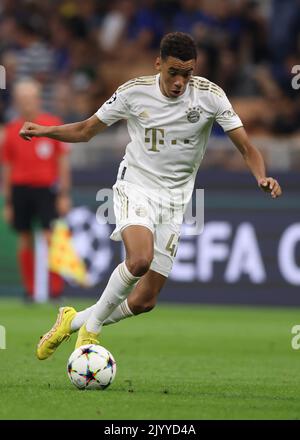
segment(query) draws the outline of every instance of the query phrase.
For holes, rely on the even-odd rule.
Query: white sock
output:
[[[71,323],[71,331],[74,332],[80,329],[81,326],[84,325],[91,313],[95,306],[96,305],[90,306],[92,307],[87,308],[80,312],[77,312]]]
[[[140,278],[132,275],[127,268],[127,267],[124,261],[114,270],[103,293],[88,318],[86,324],[87,331],[95,333],[99,333],[105,320],[110,316],[117,307],[119,305],[125,300],[131,291],[134,285]]]
[[[109,325],[120,321],[120,320],[134,316],[133,312],[129,309],[127,298],[112,312],[112,313],[108,318],[107,317],[103,323],[103,326]]]
[[[127,297],[111,314],[103,323],[104,326],[112,324],[120,321],[120,320],[128,318],[134,316],[134,315],[130,309],[128,304]],[[94,305],[82,311],[77,313],[71,324],[71,330],[74,332],[80,329],[81,326],[85,324],[88,318],[95,307]]]

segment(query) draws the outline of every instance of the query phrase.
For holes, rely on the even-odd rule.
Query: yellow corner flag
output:
[[[62,276],[73,280],[79,284],[84,286],[88,286],[87,271],[84,263],[77,253],[73,243],[71,233],[66,223],[62,220],[55,221],[55,225],[51,235],[51,242],[49,250],[49,269],[54,272]]]

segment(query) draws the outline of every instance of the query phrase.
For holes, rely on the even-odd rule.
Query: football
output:
[[[73,385],[80,389],[90,389],[105,390],[113,381],[116,374],[116,363],[114,358],[110,352],[105,348],[99,345],[94,345],[84,345],[75,350],[71,355],[68,361],[67,368],[68,375]]]

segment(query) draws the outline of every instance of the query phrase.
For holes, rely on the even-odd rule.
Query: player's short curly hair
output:
[[[170,56],[176,58],[178,58],[183,61],[186,61],[197,58],[197,52],[196,45],[192,37],[188,34],[180,32],[174,32],[166,34],[162,39],[160,46],[160,55],[163,60]]]

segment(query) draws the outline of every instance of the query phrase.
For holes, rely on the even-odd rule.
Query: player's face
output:
[[[177,58],[169,56],[166,60],[162,60],[161,58],[157,58],[155,65],[157,70],[160,72],[160,89],[164,95],[170,98],[174,98],[178,97],[184,93],[187,85],[192,75],[193,71],[195,67],[195,60],[193,59],[187,61],[183,61]]]

